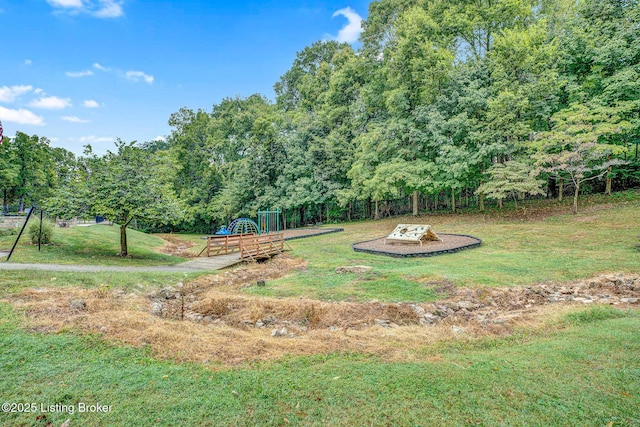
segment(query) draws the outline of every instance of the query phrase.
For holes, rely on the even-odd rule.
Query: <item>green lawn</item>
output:
[[[0,386],[3,402],[77,406],[79,402],[112,406],[108,414],[86,413],[0,413],[0,425],[58,425],[71,418],[71,425],[192,425],[207,426],[230,425],[391,425],[592,426],[640,426],[640,316],[635,312],[596,308],[571,315],[561,324],[534,335],[522,333],[508,338],[483,340],[472,343],[455,342],[424,349],[427,362],[385,363],[370,357],[342,354],[287,359],[282,361],[254,364],[217,372],[198,365],[156,361],[147,351],[108,345],[96,336],[82,336],[71,333],[52,335],[29,333],[19,329],[19,315],[0,302]]]
[[[640,312],[601,307],[573,311],[560,322],[516,331],[515,335],[474,340],[461,338],[424,346],[414,357],[422,362],[389,363],[361,354],[328,354],[311,357],[293,357],[226,368],[218,364],[195,364],[156,360],[147,348],[138,349],[108,343],[99,336],[68,330],[55,335],[26,330],[23,315],[1,299],[26,287],[106,287],[138,292],[191,280],[197,275],[148,273],[82,273],[27,271],[3,271],[0,280],[0,393],[3,403],[36,403],[38,413],[0,413],[0,425],[58,425],[71,418],[71,425],[345,425],[362,425],[631,426],[640,426]],[[342,225],[346,232],[292,241],[292,255],[306,259],[308,268],[268,282],[265,288],[251,287],[243,291],[261,295],[296,296],[336,300],[426,301],[438,298],[435,284],[447,281],[457,285],[503,286],[584,278],[602,272],[640,272],[640,253],[635,247],[640,229],[640,191],[617,194],[607,206],[598,198],[578,215],[553,215],[530,222],[499,213],[425,216],[416,221],[409,217]],[[33,246],[20,244],[15,261],[123,265],[171,264],[180,260],[153,252],[164,242],[156,237],[129,231],[132,259],[119,258],[117,227],[80,227],[58,230],[57,245],[44,248],[40,255]],[[438,232],[470,234],[483,238],[483,247],[455,254],[423,259],[399,259],[354,253],[350,243],[386,235],[399,222],[431,223]],[[40,404],[76,406],[80,403],[111,405],[111,413],[40,413]],[[337,265],[368,264],[375,270],[362,276],[334,274]],[[0,249],[10,245],[11,237],[0,239]],[[187,237],[197,243],[200,236]]]
[[[11,262],[22,263],[45,263],[99,265],[145,266],[177,264],[185,259],[159,253],[157,250],[166,243],[161,238],[131,229],[127,229],[127,239],[130,257],[119,257],[120,247],[119,226],[96,225],[88,227],[54,228],[53,245],[42,246],[40,253],[37,246],[30,243],[26,233],[22,236],[18,245],[11,258]],[[9,250],[15,240],[16,236],[0,237],[0,249]]]
[[[616,204],[591,207],[576,215],[555,215],[541,220],[525,221],[477,214],[424,216],[417,219],[410,217],[386,219],[382,221],[341,224],[346,232],[291,241],[292,254],[308,261],[308,269],[271,282],[264,288],[250,287],[247,292],[260,295],[279,296],[304,296],[326,300],[338,300],[427,301],[434,298],[433,283],[451,282],[460,286],[507,286],[549,281],[566,281],[590,277],[603,272],[640,272],[640,251],[635,247],[640,230],[640,191],[626,193],[614,200]],[[428,258],[393,258],[353,252],[351,243],[385,236],[399,223],[408,223],[415,222],[431,224],[437,232],[467,234],[481,238],[484,242],[480,248]],[[373,266],[373,272],[363,275],[338,275],[333,272],[339,265],[361,265]]]

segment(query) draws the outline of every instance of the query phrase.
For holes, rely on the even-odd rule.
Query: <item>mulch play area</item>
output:
[[[422,245],[394,244],[386,242],[387,237],[382,237],[377,239],[356,243],[352,245],[354,251],[394,257],[427,257],[449,253],[457,252],[461,250],[479,247],[482,243],[481,239],[467,235],[437,233],[441,241],[430,241],[426,242]]]

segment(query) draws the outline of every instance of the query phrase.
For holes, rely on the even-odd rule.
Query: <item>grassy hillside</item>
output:
[[[55,228],[52,245],[43,246],[39,253],[36,245],[32,245],[25,233],[22,237],[11,259],[12,262],[23,263],[93,264],[100,265],[124,265],[131,266],[177,264],[184,259],[159,253],[158,249],[164,245],[165,241],[158,237],[136,231],[132,229],[127,229],[127,238],[130,256],[125,258],[119,257],[120,243],[119,226],[96,225],[88,227]],[[9,249],[17,236],[0,237],[0,249]]]

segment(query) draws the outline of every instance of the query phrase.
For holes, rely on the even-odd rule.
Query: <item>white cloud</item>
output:
[[[66,72],[66,75],[69,77],[76,78],[89,76],[93,75],[93,72],[90,70],[86,70],[84,71],[70,72]]]
[[[91,136],[80,137],[78,142],[85,143],[95,143],[108,142],[112,142],[116,139],[112,137],[99,137],[91,135]]]
[[[69,122],[76,123],[90,123],[90,121],[88,120],[82,119],[75,116],[62,116],[61,119]]]
[[[71,15],[75,15],[82,13],[90,15],[99,18],[116,18],[125,15],[122,8],[123,0],[47,0],[48,3],[55,9],[56,13],[63,13]]]
[[[99,103],[94,100],[86,100],[83,102],[83,106],[86,108],[97,108],[99,107]]]
[[[37,100],[32,101],[29,105],[34,108],[53,109],[63,109],[71,106],[71,102],[70,98],[60,98],[53,96],[43,97]]]
[[[47,1],[51,6],[55,8],[74,9],[80,9],[84,7],[83,2],[82,0],[47,0]]]
[[[166,141],[166,137],[164,136],[158,136],[153,140],[156,141]]]
[[[28,93],[34,89],[31,85],[15,85],[10,87],[6,86],[0,87],[0,102],[3,102],[7,103],[14,102],[16,98],[23,94]]]
[[[0,116],[4,121],[9,122],[14,122],[19,124],[28,125],[36,125],[41,126],[45,124],[43,118],[39,116],[28,110],[22,109],[10,109],[0,106]]]
[[[101,18],[116,18],[124,15],[122,8],[122,2],[114,0],[101,0],[99,9],[92,14],[95,16]]]
[[[99,70],[106,72],[110,70],[106,68],[97,62],[93,64],[93,67]]]
[[[131,70],[133,71],[128,71],[125,73],[125,77],[130,80],[137,82],[144,80],[144,82],[149,83],[147,84],[152,84],[154,80],[154,76],[148,75],[141,71],[135,71]]]
[[[351,8],[347,7],[339,10],[334,13],[332,17],[334,18],[338,16],[344,16],[348,21],[347,25],[340,30],[335,38],[335,40],[342,43],[343,42],[351,44],[357,41],[362,31],[361,23],[363,18]]]
[[[24,61],[24,65],[27,66],[28,66],[32,65],[32,61],[31,59],[27,59]]]

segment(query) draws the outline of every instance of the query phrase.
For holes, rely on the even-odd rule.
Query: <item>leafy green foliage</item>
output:
[[[487,172],[489,176],[489,180],[478,187],[476,192],[484,194],[486,197],[499,200],[501,206],[504,199],[511,196],[517,207],[517,202],[518,196],[524,196],[525,194],[538,195],[545,194],[542,190],[543,180],[537,179],[538,171],[534,170],[527,164],[515,161],[509,161],[503,164],[498,163],[490,167]]]
[[[40,241],[41,244],[48,244],[53,242],[54,228],[54,223],[47,219],[43,219],[42,222],[39,219],[30,221],[26,231],[31,243],[35,245]]]
[[[298,225],[321,221],[384,216],[379,206],[395,206],[397,211],[432,209],[445,202],[455,212],[464,194],[466,206],[474,204],[469,195],[488,194],[500,201],[519,193],[540,194],[535,182],[524,185],[525,173],[510,165],[512,177],[498,177],[503,164],[534,159],[550,195],[556,193],[556,184],[574,191],[574,212],[580,192],[594,192],[635,187],[640,181],[638,149],[640,145],[640,49],[636,39],[640,15],[638,1],[599,0],[479,0],[419,1],[381,0],[370,3],[359,50],[335,41],[318,41],[298,51],[291,66],[275,84],[276,103],[259,94],[224,99],[207,111],[182,108],[168,119],[173,131],[166,142],[145,142],[139,147],[168,178],[167,189],[181,202],[183,214],[144,226],[208,233],[238,216],[253,216],[258,209],[280,208],[287,224]],[[48,199],[47,205],[64,217],[94,209],[84,184],[99,172],[101,162],[89,153],[78,160],[65,150],[49,148],[47,139],[21,134],[0,146],[0,188],[5,208],[21,209]]]

